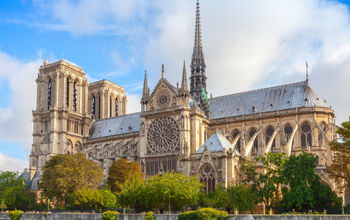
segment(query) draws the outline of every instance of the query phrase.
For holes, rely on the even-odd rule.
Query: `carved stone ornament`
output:
[[[157,119],[153,121],[149,127],[147,134],[147,154],[157,154],[174,153],[180,151],[180,132],[179,127],[177,123],[173,118],[167,116],[163,117]]]
[[[164,108],[168,106],[170,104],[171,100],[171,96],[168,90],[164,89],[160,90],[157,94],[156,99],[157,106],[160,108]]]

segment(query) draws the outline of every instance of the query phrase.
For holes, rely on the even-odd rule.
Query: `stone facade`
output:
[[[106,179],[108,170],[113,161],[123,158],[140,163],[142,170],[147,177],[173,170],[190,175],[197,175],[201,182],[205,182],[207,191],[212,191],[216,184],[231,185],[240,182],[240,168],[239,161],[242,157],[253,159],[268,152],[285,152],[288,156],[306,151],[317,155],[317,169],[323,181],[334,189],[334,185],[325,172],[326,166],[331,163],[331,151],[328,143],[335,138],[334,112],[310,87],[308,81],[294,83],[213,98],[207,97],[205,64],[200,33],[199,5],[197,2],[195,40],[191,65],[190,84],[188,80],[185,62],[179,77],[181,84],[174,86],[166,80],[166,72],[163,65],[158,83],[152,91],[148,88],[147,75],[145,71],[144,85],[141,102],[141,113],[126,114],[127,100],[124,88],[111,82],[104,80],[89,84],[83,70],[79,67],[63,60],[50,64],[46,63],[40,68],[37,80],[37,108],[33,111],[34,123],[32,151],[30,157],[30,176],[32,189],[37,189],[36,184],[40,176],[41,169],[50,156],[67,153],[83,152],[90,160],[96,161],[103,169]]]

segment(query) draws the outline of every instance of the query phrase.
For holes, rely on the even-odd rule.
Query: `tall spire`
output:
[[[162,64],[162,70],[161,77],[163,80],[164,76],[164,71],[165,73],[164,68],[164,64]]]
[[[307,60],[306,62],[306,81],[307,85],[309,81],[309,66]]]
[[[184,91],[188,91],[188,85],[187,80],[186,67],[185,62],[184,60],[183,68],[182,81],[181,86],[181,90]]]
[[[201,36],[200,19],[200,10],[199,1],[197,0],[196,9],[195,37],[191,65],[191,78],[190,93],[194,99],[198,102],[200,102],[202,95],[203,89],[206,93],[206,78],[205,73],[206,65],[204,60],[204,56],[202,46]]]
[[[147,75],[147,71],[145,70],[144,80],[143,91],[143,98],[147,97],[149,95],[148,92],[149,91],[148,86]]]

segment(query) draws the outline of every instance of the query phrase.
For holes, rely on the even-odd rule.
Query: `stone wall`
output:
[[[228,219],[231,220],[346,220],[350,219],[350,215],[235,215]],[[102,214],[100,213],[95,214],[81,213],[55,213],[43,215],[44,214],[25,213],[21,215],[21,220],[61,220],[59,219],[66,220],[102,220]],[[121,214],[116,218],[119,220],[144,220],[145,218],[143,214],[129,214],[125,215]],[[154,215],[155,220],[177,220],[179,216],[175,214],[171,215],[162,214],[164,215]],[[0,213],[0,220],[10,220],[8,214]]]

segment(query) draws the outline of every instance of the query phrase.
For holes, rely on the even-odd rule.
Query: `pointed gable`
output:
[[[227,151],[231,149],[232,151],[233,149],[233,147],[227,139],[221,134],[216,131],[215,132],[196,152],[197,153],[203,153],[205,148],[207,147],[207,149],[211,152],[220,152],[224,151],[224,148]]]

